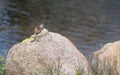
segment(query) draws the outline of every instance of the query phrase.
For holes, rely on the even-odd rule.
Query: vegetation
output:
[[[117,63],[117,60],[113,60],[113,63],[112,61],[110,62],[104,61],[104,63],[102,63],[97,59],[93,62],[92,67],[93,75],[119,75],[117,70],[116,69],[117,65],[116,61]],[[111,62],[112,62],[112,63],[111,64]],[[114,67],[114,68],[113,69],[113,67]]]
[[[0,57],[0,75],[5,75],[5,61],[3,57],[1,55]]]
[[[99,68],[99,66],[100,62],[97,60],[93,63],[92,67],[93,75],[118,75],[117,70],[116,72],[113,68],[112,70],[112,67],[110,63],[104,64],[103,65],[105,66],[102,67],[101,65],[101,68]],[[62,66],[59,60],[59,63],[55,65],[56,64],[49,65],[51,64],[44,64],[46,67],[46,72],[45,70],[44,75],[61,75],[61,66]],[[0,56],[0,75],[5,75],[5,62],[4,57]],[[84,75],[84,72],[83,74],[84,70],[82,70],[79,68],[76,69],[76,74],[74,75]]]
[[[77,70],[76,75],[84,75],[83,72],[78,71]]]

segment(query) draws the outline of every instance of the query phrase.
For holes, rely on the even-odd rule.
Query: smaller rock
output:
[[[94,54],[93,67],[94,69],[93,70],[97,72],[97,75],[120,75],[120,41],[115,42],[106,44],[102,49],[101,47],[101,50],[96,51]]]

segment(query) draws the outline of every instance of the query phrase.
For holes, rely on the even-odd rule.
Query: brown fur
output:
[[[39,34],[41,31],[41,29],[38,25],[37,28],[36,26],[34,30],[35,34]]]
[[[36,27],[35,28],[34,30],[35,34],[39,34],[42,30],[44,28],[42,24]]]

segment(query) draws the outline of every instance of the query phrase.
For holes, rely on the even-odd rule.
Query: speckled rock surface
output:
[[[91,75],[91,71],[88,63],[86,59],[83,54],[79,51],[77,49],[68,39],[61,35],[60,34],[47,31],[47,29],[43,29],[41,33],[40,33],[36,36],[36,40],[35,41],[31,41],[33,40],[35,36],[34,35],[29,39],[26,40],[28,41],[24,41],[20,43],[14,45],[9,51],[7,56],[6,65],[6,75],[74,75],[79,72],[81,71],[85,74],[83,75]]]

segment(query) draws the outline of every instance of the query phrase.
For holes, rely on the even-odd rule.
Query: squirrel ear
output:
[[[40,27],[42,30],[44,28],[44,24],[41,24]]]

